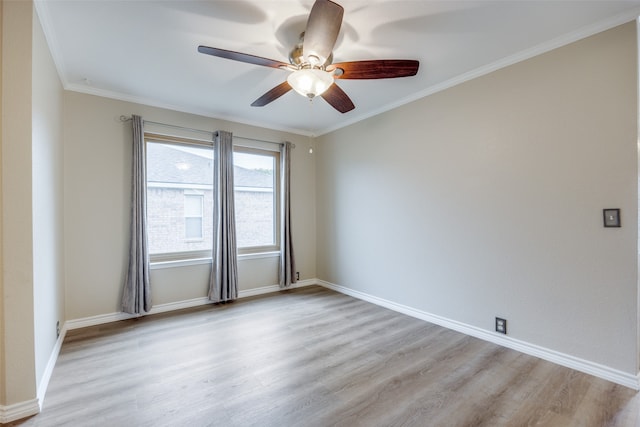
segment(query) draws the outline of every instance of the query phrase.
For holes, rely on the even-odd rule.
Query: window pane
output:
[[[203,196],[197,195],[185,195],[185,203],[184,207],[185,211],[185,217],[202,217],[203,200]]]
[[[150,254],[157,254],[201,250],[210,250],[212,246],[213,164],[213,148],[190,145],[159,143],[147,141],[147,216]]]
[[[239,248],[262,246],[271,246],[276,244],[276,235],[275,231],[276,211],[276,165],[277,153],[268,152],[264,154],[252,152],[235,151],[234,156],[234,174],[237,242]]]
[[[185,239],[202,239],[202,218],[192,217],[186,217],[185,220]]]
[[[203,235],[202,225],[203,207],[203,195],[199,195],[185,194],[184,202],[185,230],[185,239],[202,239]]]

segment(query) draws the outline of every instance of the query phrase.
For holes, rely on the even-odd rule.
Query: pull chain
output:
[[[309,110],[310,114],[310,118],[309,122],[311,126],[310,133],[308,137],[309,143],[309,154],[313,154],[312,137],[314,133],[313,126],[314,119],[313,108],[313,98],[309,98],[310,106]]]

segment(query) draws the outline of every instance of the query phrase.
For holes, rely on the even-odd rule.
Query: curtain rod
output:
[[[240,136],[233,134],[233,138],[236,139],[241,139],[249,141],[254,141],[266,143],[281,145],[284,145],[284,143],[264,140],[253,138],[251,138]],[[295,148],[295,144],[291,143],[292,148]]]
[[[213,138],[213,137],[217,136],[217,131],[207,131],[199,129],[192,128],[169,124],[151,121],[143,119],[143,122],[154,124],[162,126],[185,130],[202,133],[209,135]],[[272,144],[283,145],[284,143],[280,142],[268,141],[255,138],[251,138],[240,136],[233,134],[233,138],[235,138]],[[122,115],[118,118],[122,122],[126,122],[132,120],[132,117]],[[295,144],[292,144],[292,147],[295,148]]]

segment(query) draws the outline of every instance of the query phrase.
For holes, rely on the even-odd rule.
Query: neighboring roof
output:
[[[213,155],[202,155],[196,152],[202,150],[186,150],[179,146],[173,146],[169,144],[161,144],[156,143],[147,145],[147,182],[204,185],[212,185],[213,179]],[[243,168],[238,166],[234,166],[234,184],[238,187],[273,188],[273,174],[269,171]]]
[[[273,188],[273,174],[271,171],[250,169],[243,168],[238,166],[234,166],[234,184],[236,187]]]

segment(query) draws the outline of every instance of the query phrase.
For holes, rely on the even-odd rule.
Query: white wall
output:
[[[33,25],[33,78],[32,154],[33,200],[33,265],[36,380],[40,384],[57,340],[56,329],[56,322],[64,323],[63,204],[63,180],[62,98],[63,90],[37,15],[34,10]]]
[[[315,277],[315,173],[314,158],[307,152],[308,142],[305,137],[105,98],[71,92],[64,92],[64,178],[66,305],[66,320],[72,320],[119,312],[122,283],[127,261],[131,171],[131,124],[118,121],[120,115],[140,114],[146,120],[205,130],[228,130],[239,136],[278,142],[288,140],[298,145],[293,151],[292,184],[294,241],[297,265],[302,280]],[[206,297],[209,265],[151,270],[152,301],[155,305]],[[277,258],[239,260],[239,289],[244,290],[277,284]]]
[[[328,282],[493,332],[495,316],[507,318],[510,337],[604,365],[633,375],[637,374],[637,206],[638,190],[637,151],[637,52],[635,23],[630,23],[501,70],[321,137],[316,146],[317,159],[318,277]],[[622,208],[622,229],[602,227],[602,208]]]

